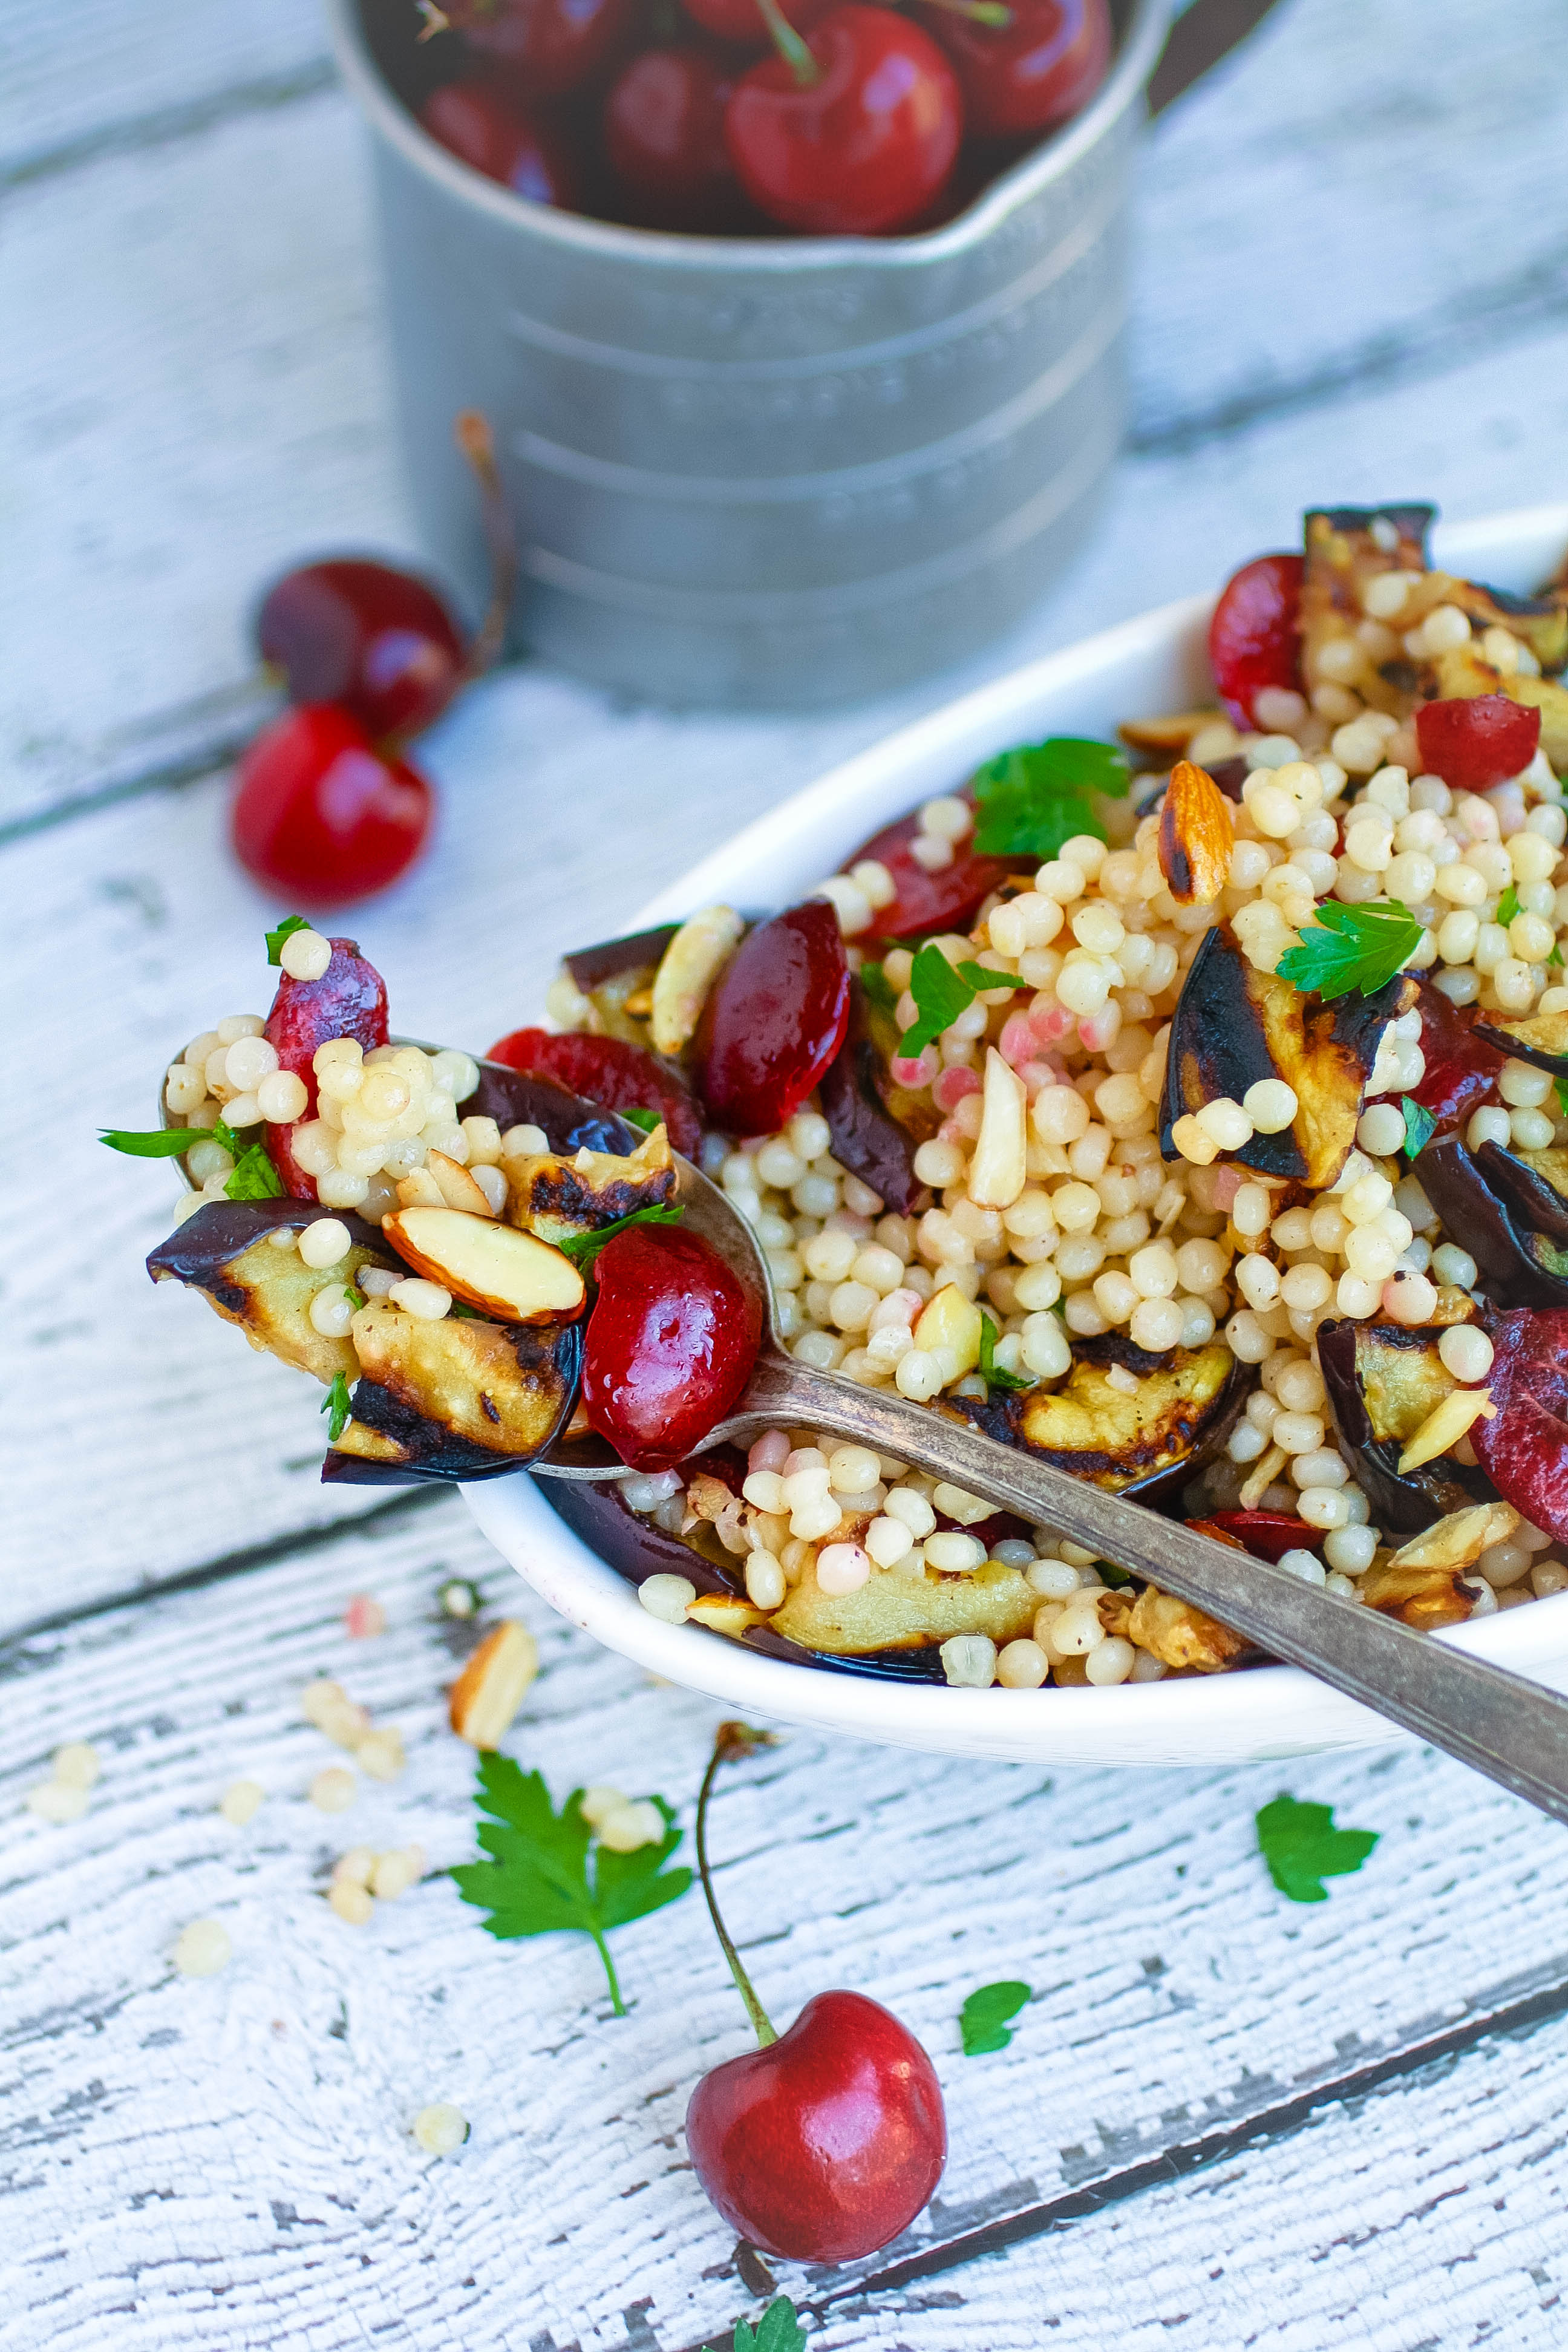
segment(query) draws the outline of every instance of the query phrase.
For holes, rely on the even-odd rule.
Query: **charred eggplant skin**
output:
[[[1300,1108],[1291,1127],[1273,1134],[1257,1134],[1230,1158],[1262,1173],[1324,1190],[1337,1180],[1352,1147],[1363,1102],[1384,1029],[1415,1001],[1415,982],[1401,974],[1368,997],[1350,994],[1328,1003],[1300,993],[1288,981],[1253,968],[1226,923],[1209,929],[1189,970],[1172,1024],[1162,1111],[1161,1149],[1167,1160],[1177,1157],[1171,1134],[1176,1119],[1223,1096],[1239,1103],[1249,1087],[1260,1079],[1284,1078],[1296,1092]]]
[[[1512,1019],[1477,1020],[1473,1034],[1509,1056],[1528,1063],[1560,1078],[1568,1078],[1568,1013]]]
[[[358,1363],[349,1339],[322,1337],[308,1319],[313,1293],[323,1287],[353,1279],[364,1264],[402,1271],[398,1257],[372,1225],[348,1213],[336,1213],[350,1233],[351,1249],[336,1267],[308,1269],[295,1251],[274,1251],[265,1236],[282,1228],[295,1233],[335,1213],[310,1202],[286,1197],[247,1202],[209,1202],[197,1210],[148,1255],[147,1271],[153,1281],[174,1280],[203,1292],[220,1317],[239,1326],[251,1345],[328,1384],[340,1373],[353,1380]]]
[[[1530,1172],[1497,1145],[1487,1143],[1474,1155],[1457,1136],[1428,1142],[1415,1163],[1415,1177],[1444,1226],[1474,1258],[1491,1300],[1504,1307],[1568,1307],[1568,1273],[1554,1272],[1550,1262],[1559,1247],[1551,1234],[1543,1235],[1538,1248],[1531,1248],[1531,1230],[1522,1212]]]
[[[1354,1462],[1355,1475],[1378,1525],[1404,1536],[1415,1535],[1450,1513],[1490,1497],[1494,1491],[1485,1475],[1444,1456],[1401,1475],[1396,1465],[1412,1428],[1396,1434],[1377,1433],[1368,1398],[1368,1381],[1376,1379],[1375,1353],[1390,1359],[1387,1368],[1396,1382],[1405,1369],[1399,1359],[1429,1356],[1447,1388],[1457,1384],[1443,1371],[1436,1353],[1437,1329],[1333,1318],[1320,1326],[1317,1335],[1320,1365],[1336,1433]]]
[[[207,1290],[219,1302],[235,1309],[244,1305],[245,1294],[225,1276],[225,1266],[268,1233],[283,1228],[297,1232],[317,1220],[332,1215],[347,1227],[352,1244],[377,1254],[388,1265],[397,1262],[378,1231],[352,1213],[284,1197],[260,1200],[209,1202],[195,1212],[149,1254],[145,1265],[153,1281],[172,1279]]]
[[[578,989],[586,995],[608,980],[658,966],[679,926],[672,923],[573,951],[563,958],[563,967]]]
[[[930,1194],[914,1172],[914,1155],[920,1141],[889,1110],[883,1097],[885,1066],[860,982],[851,979],[849,1023],[842,1048],[819,1085],[818,1099],[828,1126],[833,1154],[847,1171],[879,1194],[888,1211],[908,1216],[928,1203]]]
[[[369,1376],[362,1376],[352,1391],[353,1420],[323,1465],[323,1482],[393,1484],[418,1480],[451,1481],[513,1473],[526,1468],[553,1441],[572,1412],[581,1374],[583,1334],[580,1323],[552,1329],[528,1326],[486,1326],[510,1349],[521,1382],[542,1401],[537,1441],[525,1453],[486,1447],[420,1411],[409,1396]]]
[[[647,1139],[635,1125],[548,1079],[510,1069],[500,1064],[481,1062],[479,1088],[462,1105],[464,1115],[493,1118],[503,1130],[515,1124],[531,1124],[544,1131],[552,1152],[566,1154],[584,1149],[629,1158]]]

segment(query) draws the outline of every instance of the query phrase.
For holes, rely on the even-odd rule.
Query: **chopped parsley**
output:
[[[230,1151],[237,1148],[237,1138],[221,1120],[211,1129],[166,1129],[146,1131],[100,1130],[99,1140],[109,1148],[132,1156],[163,1158],[182,1156],[200,1142],[216,1140]]]
[[[954,967],[934,942],[927,941],[913,957],[910,985],[917,1008],[917,1021],[903,1034],[899,1051],[904,1058],[916,1058],[929,1044],[934,1043],[981,994],[998,990],[1019,990],[1031,984],[1015,976],[991,971],[972,961]]]
[[[1012,2020],[1031,1998],[1032,1987],[1019,1980],[1005,1980],[981,1987],[965,1998],[959,2016],[963,2054],[969,2056],[1000,2051],[1010,2043],[1014,2032],[1007,2021]]]
[[[1519,914],[1521,909],[1516,885],[1510,882],[1500,898],[1494,920],[1505,929]]]
[[[989,1316],[982,1311],[978,1370],[988,1387],[1012,1391],[1026,1391],[1036,1384],[1034,1377],[1012,1372],[997,1365],[994,1360],[994,1352],[999,1335],[997,1327]]]
[[[1295,1903],[1316,1903],[1328,1899],[1323,1878],[1357,1872],[1379,1842],[1377,1832],[1334,1828],[1332,1807],[1299,1801],[1283,1792],[1256,1813],[1257,1843],[1279,1891]]]
[[[308,919],[298,914],[284,919],[276,928],[265,933],[268,965],[276,967],[280,966],[280,953],[283,943],[295,932],[311,928]]]
[[[1301,933],[1299,944],[1280,957],[1277,971],[1300,992],[1331,1001],[1356,990],[1364,996],[1375,992],[1394,979],[1420,943],[1424,926],[1397,900],[1354,906],[1326,899],[1317,908],[1317,920]]]
[[[677,1224],[683,1217],[683,1207],[678,1203],[673,1205],[652,1204],[645,1206],[593,1232],[567,1236],[555,1244],[584,1275],[591,1270],[600,1252],[607,1243],[630,1227],[644,1224]]]
[[[237,1201],[276,1198],[284,1196],[284,1186],[263,1144],[258,1141],[244,1152],[226,1181],[225,1190],[228,1198]]]
[[[861,986],[868,1001],[876,1010],[890,1017],[895,1013],[898,997],[881,962],[868,960],[862,962],[858,974]]]
[[[1405,1118],[1405,1138],[1402,1148],[1405,1157],[1413,1161],[1429,1139],[1436,1128],[1436,1118],[1427,1108],[1409,1097],[1401,1097],[1400,1108]]]
[[[329,1415],[329,1441],[335,1444],[352,1417],[352,1407],[346,1376],[342,1370],[335,1375],[319,1409],[323,1413]]]
[[[1131,776],[1125,753],[1097,740],[1059,737],[1010,750],[978,769],[972,781],[979,813],[973,845],[981,855],[1054,859],[1069,838],[1086,834],[1103,840],[1106,833],[1093,805],[1095,796],[1125,797]]]
[[[652,1133],[662,1121],[662,1114],[656,1110],[637,1107],[624,1110],[619,1115],[635,1127],[646,1133]]]
[[[581,1811],[584,1790],[574,1790],[557,1814],[540,1772],[523,1773],[514,1759],[490,1749],[480,1753],[478,1769],[479,1843],[492,1859],[455,1867],[451,1874],[463,1900],[488,1912],[483,1927],[501,1941],[563,1930],[587,1933],[593,1939],[603,1961],[616,2015],[627,2014],[605,1940],[608,1930],[647,1915],[685,1894],[693,1877],[689,1868],[664,1868],[683,1837],[664,1798],[651,1799],[666,1823],[663,1840],[626,1853],[604,1846]]]
[[[1561,1115],[1568,1118],[1568,1081],[1560,1076],[1553,1079]]]

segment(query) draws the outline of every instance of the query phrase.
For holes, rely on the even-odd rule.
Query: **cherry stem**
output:
[[[752,2022],[760,2047],[766,2048],[779,2038],[758,1998],[747,1972],[722,1921],[712,1885],[706,1843],[707,1813],[710,1794],[721,1764],[741,1759],[763,1745],[772,1745],[772,1735],[730,1720],[719,1727],[712,1753],[700,1791],[696,1814],[695,1843],[700,1875],[712,1926]]]
[[[999,0],[930,0],[930,5],[936,5],[973,22],[993,28],[1005,29],[1013,22],[1013,10]]]
[[[491,570],[491,595],[485,616],[469,646],[465,666],[465,677],[471,681],[493,665],[502,649],[508,620],[516,588],[518,563],[516,537],[494,456],[493,436],[488,420],[478,411],[465,410],[455,418],[454,434],[459,449],[474,472],[481,491],[481,519]]]
[[[423,21],[421,29],[416,37],[417,43],[421,45],[441,33],[451,29],[450,20],[434,0],[416,0]]]
[[[756,0],[777,52],[790,68],[798,88],[814,87],[821,79],[820,69],[805,41],[784,16],[777,0]]]

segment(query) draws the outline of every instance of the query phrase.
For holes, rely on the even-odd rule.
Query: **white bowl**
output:
[[[1281,1666],[1139,1685],[1023,1692],[901,1684],[766,1658],[696,1627],[666,1625],[643,1610],[633,1588],[568,1530],[527,1477],[476,1484],[463,1490],[479,1525],[511,1565],[562,1614],[648,1671],[714,1698],[735,1711],[936,1752],[1019,1761],[1218,1764],[1389,1742],[1408,1736],[1299,1670]],[[1121,719],[1184,707],[1210,689],[1203,643],[1212,598],[1205,594],[1169,605],[1018,670],[945,707],[829,773],[745,830],[643,908],[626,926],[634,930],[721,899],[760,913],[812,888],[868,835],[932,793],[956,786],[984,757],[1048,731],[1108,735]],[[1434,534],[1436,561],[1504,588],[1526,591],[1554,570],[1568,544],[1568,504],[1530,509]],[[1568,1593],[1436,1635],[1558,1688],[1568,1688]]]

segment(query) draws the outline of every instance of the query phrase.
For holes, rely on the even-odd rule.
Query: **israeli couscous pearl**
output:
[[[450,1312],[453,1295],[441,1286],[422,1277],[410,1277],[395,1282],[387,1295],[393,1306],[423,1320],[440,1320]]]
[[[296,981],[311,982],[323,977],[331,963],[332,950],[329,940],[308,927],[290,933],[281,943],[279,958],[282,970]]]
[[[243,1827],[252,1820],[265,1799],[265,1791],[255,1780],[242,1779],[230,1784],[220,1801],[218,1809],[224,1820],[234,1827]]]
[[[438,2157],[453,2154],[466,2143],[471,2133],[467,2118],[458,2107],[448,2103],[436,2103],[422,2108],[416,2116],[411,2128],[414,2138],[425,2152]]]
[[[697,1587],[687,1578],[674,1573],[659,1572],[643,1580],[638,1587],[638,1598],[644,1609],[661,1622],[673,1624],[683,1622],[697,1594]]]
[[[207,1978],[220,1973],[233,1957],[230,1936],[219,1921],[210,1918],[200,1918],[186,1925],[174,1946],[174,1965],[179,1973],[188,1978]]]

